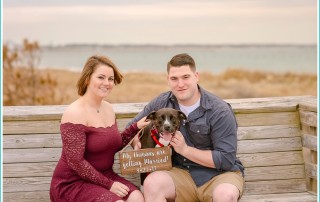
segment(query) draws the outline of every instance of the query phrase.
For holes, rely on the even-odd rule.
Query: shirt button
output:
[[[189,166],[186,167],[189,168]]]
[[[183,160],[186,161],[186,159]]]
[[[197,130],[197,134],[198,133],[201,131]]]

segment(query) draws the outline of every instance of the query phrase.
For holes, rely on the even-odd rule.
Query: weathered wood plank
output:
[[[256,103],[260,103],[264,104],[265,102],[276,103],[280,104],[284,102],[295,103],[298,101],[300,103],[304,101],[308,101],[310,99],[317,99],[317,97],[316,96],[308,95],[304,95],[300,96],[286,96],[270,97],[266,97],[248,98],[241,98],[231,99],[227,99],[225,100],[233,104],[240,103],[238,104],[245,103],[249,103],[251,102]]]
[[[264,166],[287,165],[298,164],[302,164],[304,163],[301,151],[292,151],[290,152],[281,152],[263,153],[241,154],[237,155],[244,165],[245,167]],[[25,163],[46,162],[57,162],[60,157],[61,153],[61,148],[37,148],[33,149],[5,149],[3,155],[3,163]],[[116,153],[115,157],[116,161],[118,159],[118,155]]]
[[[290,151],[300,151],[302,150],[302,146],[301,137],[295,137],[291,138],[280,138],[268,139],[248,140],[244,140],[238,141],[238,154],[250,153],[269,152]]]
[[[299,123],[299,118],[297,112],[281,112],[277,113],[265,113],[243,114],[236,114],[236,116],[239,126],[256,126],[279,125],[290,125]],[[14,134],[37,133],[59,133],[60,122],[59,118],[55,120],[29,121],[4,121],[3,126],[4,127],[3,134]],[[126,125],[128,120],[123,121]],[[125,127],[122,126],[118,128]]]
[[[293,138],[289,139],[283,138],[275,138],[273,141],[272,139],[259,141],[259,138],[273,138],[278,136],[281,137],[293,137],[298,136],[297,132],[299,131],[298,127],[292,126],[265,126],[267,127],[261,126],[251,127],[240,127],[238,131],[238,139],[241,139],[238,143],[239,153],[247,153],[246,149],[247,150],[254,150],[251,152],[257,152],[262,151],[266,152],[271,151],[282,151],[288,148],[286,147],[282,147],[282,143],[288,146],[294,150],[293,146],[294,147],[300,147],[299,138]],[[61,138],[60,134],[24,134],[20,135],[3,135],[3,149],[13,148],[40,148],[61,147],[62,145]],[[316,142],[312,141],[310,142],[316,149]],[[252,139],[256,139],[251,141],[242,141],[245,139]],[[123,127],[126,125],[127,121],[124,122]],[[265,149],[269,146],[269,150]],[[276,130],[279,129],[279,132]]]
[[[119,131],[123,131],[126,127],[128,123],[133,119],[131,118],[123,118],[121,119],[117,119],[117,124]]]
[[[3,149],[12,148],[23,148],[60,147],[62,147],[61,136],[58,132],[54,134],[7,134],[3,136]],[[281,137],[300,137],[300,131],[299,126],[295,125],[278,125],[276,126],[257,126],[243,127],[239,127],[238,132],[238,140],[255,139],[280,138]],[[127,124],[131,119],[119,119],[117,122],[119,130],[122,132]]]
[[[23,121],[7,122],[3,122],[3,133],[6,134],[31,134],[55,134],[60,132],[60,120],[49,120],[45,121]]]
[[[225,100],[225,101],[230,103],[235,113],[247,113],[268,112],[293,111],[296,111],[297,105],[302,100],[312,99],[316,99],[316,96],[290,96],[288,97],[279,97],[257,98],[253,98],[235,99],[231,99]]]
[[[49,193],[49,191],[31,191],[29,192],[17,192],[7,193],[3,193],[3,201],[8,202],[50,202]]]
[[[263,152],[267,152],[293,150],[301,150],[301,137],[294,137],[292,138],[280,138],[268,139],[248,140],[244,140],[238,141],[238,153],[248,153]],[[20,149],[27,148],[25,149],[34,148],[61,148],[62,144],[60,134],[38,134],[34,135],[5,135],[3,139],[4,145],[4,149]]]
[[[39,162],[37,163],[21,163],[3,164],[3,177],[5,178],[36,177],[51,177],[56,166],[57,162]],[[134,175],[130,175],[122,176],[125,178],[129,180],[138,186],[140,182],[140,176],[141,175],[138,174]],[[118,162],[116,162],[113,167],[116,173],[120,174],[121,176]]]
[[[288,193],[301,192],[305,192],[307,191],[305,179],[292,179],[288,180],[280,180],[264,181],[250,182],[246,182],[246,184],[244,192],[247,194],[269,194]]]
[[[304,134],[302,137],[303,147],[305,147],[314,151],[317,151],[317,143],[318,142],[317,138],[318,140],[317,136],[310,135]]]
[[[17,135],[4,135],[3,142],[4,148],[24,148],[45,147],[61,147],[62,144],[60,134],[19,134]],[[259,126],[243,127],[239,127],[238,134],[238,140],[253,139],[275,138],[280,137],[295,137],[300,136],[300,131],[298,126],[294,125],[281,125],[277,126]],[[120,131],[122,131],[131,119],[120,119],[117,123]]]
[[[4,149],[3,156],[3,162],[4,164],[9,163],[26,163],[47,162],[57,162],[61,156],[62,148],[25,148],[23,149]],[[119,156],[117,152],[115,155],[115,159],[118,159]]]
[[[265,153],[245,154],[239,154],[237,155],[238,157],[246,168],[259,166],[263,167],[264,166],[270,166],[285,165],[304,164],[303,156],[301,151],[294,151],[290,152],[281,152]]]
[[[280,97],[258,98],[236,99],[226,99],[225,101],[231,104],[232,107],[236,113],[276,112],[285,111],[296,111],[299,102],[302,108],[304,106],[302,102],[306,102],[311,99],[316,100],[316,96],[290,96],[286,97]],[[3,120],[6,121],[31,120],[59,120],[67,105],[54,105],[46,106],[5,106],[3,113]],[[119,117],[132,117],[132,115],[139,113],[144,107],[147,103],[119,103],[113,105],[115,112]]]
[[[23,135],[4,135],[3,138],[3,147],[4,149],[13,148],[45,148],[56,147],[60,147],[62,146],[61,135],[59,134],[28,134],[30,135],[25,134]]]
[[[317,200],[317,196],[306,192],[301,192],[303,193],[295,193],[275,194],[271,194],[251,195],[243,195],[241,199],[240,198],[240,202],[316,202]]]
[[[258,126],[279,125],[285,125],[298,124],[299,122],[299,114],[295,112],[279,112],[277,113],[263,113],[243,114],[236,114],[236,118],[239,126],[241,127],[244,126]]]
[[[282,179],[303,178],[305,177],[304,170],[304,165],[286,165],[284,166],[260,167],[252,167],[246,168],[245,173],[245,177],[246,181],[271,180]],[[27,177],[25,176],[32,177],[51,177],[56,165],[56,162],[41,162],[37,163],[24,163],[4,164],[3,167],[4,175],[2,176],[6,178],[9,177]],[[117,160],[113,168],[120,175],[118,161]],[[139,181],[139,175],[132,176],[125,176],[126,178],[137,179],[133,181]]]
[[[144,102],[146,103],[122,103],[112,104],[115,112],[116,114],[117,119],[128,118],[132,118],[137,114],[142,111],[145,106],[148,103]]]
[[[317,175],[318,177],[317,172],[318,172],[317,165],[312,163],[305,163],[305,167],[306,175],[309,177],[317,180]]]
[[[306,179],[307,183],[307,187],[308,191],[309,192],[313,194],[317,195],[318,190],[317,186],[318,187],[317,179],[309,178]]]
[[[234,113],[238,114],[241,113],[256,113],[275,112],[292,112],[296,111],[297,107],[297,103],[296,102],[282,101],[276,102],[268,101],[264,101],[266,102],[261,102],[235,103],[230,103],[233,109]]]
[[[57,162],[61,155],[62,148],[37,148],[35,149],[5,149],[3,153],[3,163],[23,163],[42,162]]]
[[[3,107],[3,120],[4,122],[11,121],[36,121],[41,120],[39,121],[48,120],[60,120],[65,109],[66,109],[67,105],[41,105],[37,106],[7,106]]]
[[[317,136],[318,132],[317,134],[317,127],[309,126],[310,125],[301,124],[301,130],[302,134],[305,134]]]
[[[48,120],[46,121],[20,121],[12,122],[14,121],[8,122],[4,122],[3,125],[4,129],[3,133],[6,135],[19,135],[40,134],[55,134],[60,133],[60,120]],[[117,125],[120,131],[124,130],[128,122],[132,120],[132,118],[125,118],[121,119],[117,119]]]
[[[259,181],[268,180],[299,179],[305,179],[305,173],[304,169],[305,169],[303,164],[299,164],[301,165],[286,165],[280,166],[260,167],[246,167],[245,172],[245,180],[248,181]],[[119,171],[118,159],[117,161],[116,159],[116,165],[115,163],[114,169],[115,171]],[[139,176],[134,177],[138,180]],[[118,174],[121,172],[117,172]]]
[[[33,121],[56,120],[60,120],[65,109],[66,109],[67,105],[46,105],[44,106],[5,106],[3,113],[3,120],[6,121],[26,121],[24,120]],[[146,104],[146,103],[116,103],[112,104],[117,118],[128,118],[132,117],[141,111]]]
[[[56,166],[57,162],[38,162],[34,163],[7,163],[3,164],[3,177],[7,178],[10,177],[17,177],[15,178],[22,177],[46,177],[50,176],[51,177]]]
[[[3,192],[13,192],[32,191],[46,191],[50,189],[51,177],[27,177],[23,178],[3,178]]]
[[[307,111],[315,112],[319,111],[317,109],[317,103],[318,105],[317,98],[316,96],[312,96],[312,97],[305,98],[300,100],[298,104],[299,109]]]
[[[317,113],[315,112],[305,111],[303,110],[299,110],[300,118],[301,123],[307,125],[315,127],[317,127]]]
[[[304,179],[305,177],[304,165],[283,165],[285,166],[280,166],[260,167],[253,167],[245,168],[245,182],[254,181],[277,180],[294,179]]]
[[[238,140],[253,139],[263,139],[270,138],[291,137],[299,137],[300,135],[300,127],[297,123],[292,125],[280,125],[260,126],[238,127]]]

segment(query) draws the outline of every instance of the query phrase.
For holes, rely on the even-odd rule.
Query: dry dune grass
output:
[[[280,96],[317,95],[317,75],[313,74],[279,73],[254,71],[250,71],[243,69],[229,69],[221,74],[216,75],[208,72],[200,72],[200,85],[208,90],[224,99],[235,98],[269,97]],[[125,73],[123,82],[119,85],[115,87],[113,91],[108,98],[108,101],[115,103],[138,102],[147,102],[149,101],[160,93],[168,90],[166,78],[166,73],[145,73],[141,72],[139,73]],[[43,73],[48,73],[58,81],[56,96],[60,96],[63,97],[63,103],[59,104],[69,104],[78,97],[76,87],[76,83],[80,73],[62,70],[56,70],[50,69],[48,70],[44,70]]]

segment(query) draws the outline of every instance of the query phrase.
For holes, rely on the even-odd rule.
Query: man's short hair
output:
[[[190,69],[195,72],[196,70],[196,66],[194,61],[192,57],[189,55],[185,53],[183,53],[181,54],[176,55],[168,62],[167,67],[167,72],[169,73],[170,68],[173,67],[179,67],[185,65],[189,65]]]

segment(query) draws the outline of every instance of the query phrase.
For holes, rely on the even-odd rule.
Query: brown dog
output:
[[[171,108],[163,108],[152,112],[146,117],[151,121],[141,132],[140,136],[141,148],[153,148],[157,146],[161,147],[168,145],[172,137],[179,128],[181,121],[187,119],[186,115],[182,112],[178,110]],[[141,177],[141,185],[143,185],[143,182],[147,175],[146,173],[142,173],[140,177]]]
[[[180,122],[187,119],[186,115],[182,112],[178,110],[170,108],[163,108],[152,112],[146,117],[152,122],[144,128],[140,135],[141,148],[154,148],[160,140],[158,140],[162,138],[165,141],[170,142],[171,138],[174,134],[179,128],[180,126]],[[161,146],[163,145],[158,145]]]

